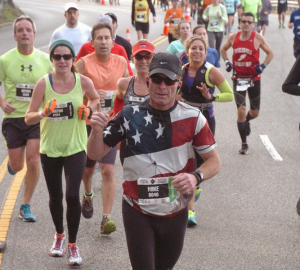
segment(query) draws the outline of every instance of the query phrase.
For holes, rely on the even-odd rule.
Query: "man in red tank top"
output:
[[[253,31],[254,25],[254,15],[251,13],[243,13],[241,20],[241,32],[231,34],[228,39],[221,49],[221,53],[226,65],[226,71],[230,72],[233,68],[233,87],[238,115],[237,123],[238,129],[242,142],[242,147],[239,153],[242,154],[248,154],[248,150],[247,137],[250,133],[250,120],[258,117],[260,108],[260,92],[261,86],[260,82],[261,74],[266,67],[271,61],[274,55],[272,50],[266,41],[263,36]],[[266,53],[266,57],[263,63],[259,64],[259,51],[260,47]],[[246,93],[248,93],[250,104],[250,109],[246,115]],[[232,63],[229,61],[227,52],[231,47],[233,48]]]

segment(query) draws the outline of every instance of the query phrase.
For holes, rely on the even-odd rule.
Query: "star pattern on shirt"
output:
[[[134,115],[136,113],[134,112],[139,112],[139,106],[132,106],[133,112]]]
[[[136,142],[140,143],[140,138],[142,134],[143,133],[139,133],[137,129],[136,131],[136,135],[132,136],[132,137],[135,141],[135,145],[138,143]]]
[[[105,137],[107,136],[105,135],[111,134],[111,133],[110,129],[111,131],[111,126],[109,126],[109,128],[108,126],[104,132],[103,130],[104,136]]]
[[[124,128],[129,131],[130,130],[129,125],[130,120],[126,120],[125,116],[124,118]]]
[[[159,128],[155,129],[156,133],[157,131],[157,135],[156,139],[158,139],[161,135],[163,137],[162,133],[163,135],[164,126],[163,128],[160,122],[159,124]]]
[[[147,127],[148,123],[152,124],[152,115],[148,113],[150,112],[147,111],[147,116],[143,118],[147,121],[146,122],[145,127],[146,125]]]
[[[124,132],[124,130],[122,126],[119,127],[121,128],[117,131],[121,133],[121,136],[123,136]]]

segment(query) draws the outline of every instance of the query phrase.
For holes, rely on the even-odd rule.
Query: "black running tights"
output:
[[[64,168],[66,183],[66,191],[67,213],[66,215],[67,219],[68,232],[69,238],[69,243],[76,243],[76,239],[80,221],[81,211],[81,207],[79,193],[82,177],[85,167],[86,157],[86,153],[84,151],[65,157],[51,158],[44,154],[41,154],[41,162],[47,186],[49,194],[49,206],[51,214],[57,233],[60,234],[64,232],[63,221],[63,198],[62,175],[62,171]]]
[[[173,268],[179,258],[183,247],[188,217],[188,209],[186,208],[175,216],[170,218],[162,217],[155,217],[146,215],[138,211],[131,206],[123,199],[122,206],[123,219],[131,264],[133,270],[169,270]]]

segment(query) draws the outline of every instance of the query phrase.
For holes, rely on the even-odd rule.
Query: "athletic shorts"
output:
[[[268,26],[269,25],[269,21],[262,21],[258,20],[257,26],[259,27],[264,25]]]
[[[228,16],[234,16],[235,14],[236,13],[232,13],[228,14]]]
[[[142,31],[143,34],[149,34],[149,22],[145,23],[135,22],[135,27],[136,31]]]
[[[233,80],[233,88],[235,100],[238,109],[241,106],[246,106],[246,94],[248,91],[248,95],[250,103],[250,108],[253,110],[259,110],[260,108],[260,100],[261,84],[260,80],[254,81],[254,85],[253,87],[249,87],[246,91],[236,91],[236,80]]]
[[[287,8],[287,2],[284,4],[278,4],[277,9],[277,13],[280,14],[284,12],[286,12]]]
[[[26,145],[27,144],[27,140],[33,139],[40,138],[40,125],[39,123],[34,125],[27,125],[25,122],[25,118],[23,117],[21,118],[4,118],[2,122],[2,133],[4,137],[6,145],[8,149],[14,149],[19,148]]]

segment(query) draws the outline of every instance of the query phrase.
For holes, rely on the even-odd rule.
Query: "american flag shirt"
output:
[[[124,180],[123,187],[124,191],[123,196],[126,201],[137,210],[149,215],[156,216],[173,216],[187,206],[193,194],[187,195],[183,195],[171,186],[172,176],[181,173],[194,171],[195,150],[200,154],[206,153],[212,150],[216,147],[216,142],[205,118],[199,110],[184,103],[175,100],[175,104],[169,109],[165,111],[156,110],[149,105],[149,99],[148,99],[139,105],[126,106],[109,122],[103,133],[103,140],[105,144],[111,147],[116,146],[121,140],[126,140],[127,145],[123,167],[123,176]]]

